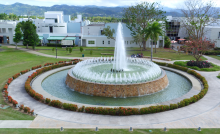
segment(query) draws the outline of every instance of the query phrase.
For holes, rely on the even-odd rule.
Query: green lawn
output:
[[[65,129],[64,127],[64,131],[60,132],[60,130],[58,129],[0,129],[0,133],[7,134],[45,134],[49,133],[56,134],[64,133],[67,134],[73,134],[71,133],[78,134],[152,134],[150,133],[157,134],[218,134],[220,133],[220,129],[202,129],[202,131],[197,131],[197,129],[168,129],[168,131],[164,132],[163,129],[134,129],[133,133],[128,130],[130,129],[101,129],[98,131],[94,131],[94,129]],[[149,132],[149,130],[152,130],[152,132]]]
[[[6,47],[0,47],[6,51],[0,51],[0,89],[3,89],[4,84],[6,83],[8,78],[12,77],[14,74],[18,73],[23,70],[28,69],[29,69],[34,66],[42,64],[40,65],[42,65],[48,62],[56,62],[62,60],[64,59],[61,59],[50,58],[39,56],[18,50],[12,49]],[[3,110],[4,109],[0,109],[0,120],[32,120],[35,118],[32,116],[26,115],[12,109],[13,108],[10,108]],[[0,104],[2,104],[6,105],[6,104],[3,99],[2,95],[0,95]]]
[[[83,53],[85,57],[109,57],[113,56],[114,52],[114,47],[83,47],[84,49],[82,53],[80,52],[79,47],[73,47],[73,49],[72,53],[67,52],[65,48],[58,48],[58,56],[73,57],[82,57],[82,55]],[[173,60],[194,60],[194,57],[190,55],[187,55],[183,53],[178,54],[176,51],[168,49],[158,48],[157,51],[157,53],[153,53],[153,57],[165,58]],[[55,48],[53,47],[36,47],[36,51],[42,53],[56,56],[56,51],[52,51],[52,48]],[[129,56],[133,54],[141,53],[140,48],[127,48],[127,56]],[[148,47],[147,51],[142,51],[143,55],[145,56],[149,56],[151,55],[150,50]],[[100,53],[108,53],[113,55],[103,55]],[[93,53],[91,56],[90,52],[92,49]],[[202,60],[206,60],[206,58],[202,57]],[[24,48],[26,47],[24,46],[20,46]]]

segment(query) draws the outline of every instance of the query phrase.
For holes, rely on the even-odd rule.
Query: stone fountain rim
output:
[[[50,98],[52,100],[59,100],[64,103],[69,103],[78,105],[78,107],[84,106],[89,107],[96,107],[113,108],[123,107],[132,108],[142,108],[152,106],[160,105],[164,105],[165,102],[158,103],[152,104],[143,105],[129,106],[107,106],[95,105],[79,103],[70,101],[64,100],[60,98],[53,96],[44,90],[41,85],[44,79],[45,79],[51,75],[61,71],[69,69],[75,66],[76,65],[71,65],[73,66],[68,66],[59,68],[49,71],[46,72],[38,76],[33,80],[31,84],[32,88],[32,89],[41,94],[46,98]],[[167,101],[166,103],[170,103],[171,104],[176,103],[184,99],[189,98],[189,96],[197,95],[198,93],[194,93],[193,90],[195,91],[199,91],[200,92],[202,89],[202,87],[198,79],[197,79],[191,75],[185,72],[175,69],[167,67],[160,67],[167,70],[172,71],[183,76],[189,80],[192,84],[192,87],[190,91],[186,94],[178,98],[176,98],[172,100]]]

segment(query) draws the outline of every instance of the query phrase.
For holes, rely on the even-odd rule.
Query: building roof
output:
[[[63,40],[75,40],[77,38],[75,37],[67,37]]]
[[[60,36],[51,36],[46,39],[48,40],[76,40],[76,37],[72,37]]]
[[[51,36],[46,39],[48,40],[62,40],[66,37],[64,36]]]

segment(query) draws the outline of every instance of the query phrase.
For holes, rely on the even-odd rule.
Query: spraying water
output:
[[[113,69],[117,71],[123,70],[127,68],[127,64],[126,53],[125,48],[123,35],[122,30],[123,32],[123,27],[121,23],[119,22],[116,35],[115,49],[114,54],[114,58]]]

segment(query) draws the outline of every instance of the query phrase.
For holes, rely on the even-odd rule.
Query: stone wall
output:
[[[161,77],[155,80],[148,82],[144,83],[132,84],[123,84],[117,85],[105,84],[101,84],[84,81],[76,78],[72,75],[72,69],[70,69],[67,75],[66,80],[66,85],[67,85],[72,89],[75,91],[86,94],[95,96],[114,97],[131,97],[135,96],[151,94],[159,91],[167,87],[167,86],[169,82],[166,74],[164,70],[163,73]]]

